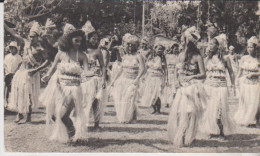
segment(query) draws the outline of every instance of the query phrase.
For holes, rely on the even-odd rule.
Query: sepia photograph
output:
[[[260,153],[260,1],[235,1],[155,0],[151,1],[145,0],[4,0],[4,6],[3,35],[4,39],[3,52],[3,88],[4,92],[2,105],[3,113],[4,152],[9,153],[146,153]]]

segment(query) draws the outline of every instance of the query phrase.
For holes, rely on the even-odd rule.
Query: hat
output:
[[[95,29],[92,25],[90,21],[89,20],[83,25],[82,30],[85,34],[88,39],[88,34],[94,32],[95,30]]]
[[[13,47],[15,47],[18,51],[18,47],[17,42],[13,41],[9,43],[11,44],[8,45],[8,48]]]
[[[56,26],[53,21],[50,21],[52,20],[48,18],[45,25],[45,28],[55,28]]]
[[[257,37],[256,36],[252,36],[247,42],[248,44],[251,43],[258,45],[259,43],[259,41]]]
[[[29,35],[32,36],[38,35],[38,37],[41,33],[41,31],[40,26],[38,22],[34,21],[34,22],[30,30],[30,31]]]
[[[195,26],[193,26],[189,28],[184,32],[184,36],[190,41],[198,41],[200,39],[200,35],[198,31]]]
[[[76,30],[76,29],[72,24],[66,23],[63,30],[63,35],[65,36]]]

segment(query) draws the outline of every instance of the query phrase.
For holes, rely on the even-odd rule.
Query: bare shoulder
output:
[[[225,62],[229,61],[230,60],[230,56],[228,55],[224,55],[223,58]]]

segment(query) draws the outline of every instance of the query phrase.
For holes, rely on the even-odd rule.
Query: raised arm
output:
[[[24,39],[19,35],[16,33],[15,32],[15,31],[7,26],[8,25],[4,23],[4,26],[5,30],[9,32],[14,38],[18,40],[18,42],[24,43]]]

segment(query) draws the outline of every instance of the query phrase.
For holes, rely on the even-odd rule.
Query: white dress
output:
[[[82,78],[82,82],[81,85],[83,93],[83,98],[82,100],[83,106],[86,116],[90,116],[92,113],[94,116],[95,123],[97,121],[101,121],[103,117],[104,113],[104,108],[106,104],[107,100],[106,95],[106,91],[104,88],[103,90],[101,85],[102,79],[102,77],[98,76],[92,76],[90,77],[86,77]],[[97,73],[101,73],[101,69],[99,65],[97,60],[93,60],[90,56],[91,55],[86,54],[86,55],[88,59],[89,69],[93,71],[97,71]],[[97,113],[93,113],[92,105],[94,101],[94,100],[98,100],[98,106],[96,112]]]
[[[256,124],[256,115],[260,107],[259,100],[260,102],[260,86],[259,77],[247,78],[247,75],[253,73],[258,73],[259,71],[259,63],[257,59],[248,55],[242,57],[240,67],[243,71],[242,72],[242,76],[239,80],[240,85],[239,104],[237,112],[235,114],[234,118],[237,124],[245,126],[247,126],[251,124]]]
[[[47,135],[49,135],[50,140],[59,141],[57,142],[65,143],[69,141],[69,138],[66,126],[63,124],[61,117],[61,108],[68,107],[70,106],[71,102],[74,102],[74,108],[70,114],[71,119],[75,128],[74,140],[81,139],[87,139],[87,129],[86,124],[88,120],[84,113],[82,103],[82,90],[80,86],[82,69],[78,62],[70,59],[67,53],[62,52],[61,59],[62,61],[58,64],[56,73],[50,82],[54,84],[51,89],[53,94],[48,97],[44,100],[47,112],[46,117],[47,118],[46,125]],[[54,113],[56,119],[54,122],[51,118]]]
[[[165,87],[164,94],[166,99],[166,103],[168,104],[172,104],[173,103],[174,95],[175,93],[176,95],[175,79],[175,68],[177,59],[177,55],[173,54],[168,54],[167,53],[166,58],[168,73],[168,84],[169,82],[168,86]]]
[[[198,125],[200,120],[203,109],[205,106],[206,99],[206,94],[202,86],[201,80],[193,79],[189,81],[185,81],[183,78],[187,76],[196,75],[199,73],[199,68],[197,64],[190,64],[185,67],[184,63],[179,63],[176,65],[178,76],[179,74],[178,78],[180,82],[181,87],[177,89],[177,92],[172,104],[171,109],[168,120],[167,130],[168,130],[169,139],[173,144],[175,146],[180,147],[184,145],[190,145],[196,137],[198,129]]]
[[[162,61],[160,57],[158,56],[150,60],[147,60],[146,64],[147,66],[147,71],[145,79],[143,86],[143,93],[141,98],[140,105],[146,107],[150,107],[155,104],[158,98],[160,98],[162,105],[165,100],[163,94],[163,84],[165,80],[165,77],[163,71],[162,65]]]
[[[111,90],[115,105],[116,113],[117,118],[120,123],[129,123],[133,120],[135,119],[137,112],[136,95],[137,96],[138,87],[135,85],[133,83],[137,76],[139,71],[139,65],[137,57],[138,56],[124,55],[122,59],[122,61],[121,65],[122,69],[121,68],[122,73],[115,82],[114,86]]]
[[[32,108],[36,108],[39,106],[39,102],[38,98],[40,89],[40,73],[38,72],[31,76],[28,74],[28,70],[33,69],[39,66],[40,66],[41,63],[36,61],[36,60],[31,52],[36,50],[36,49],[30,46],[28,42],[25,42],[24,52],[23,57],[22,64],[19,69],[15,74],[12,81],[12,85],[10,99],[9,107],[8,108],[9,110],[21,113],[29,113],[29,108],[32,104]]]
[[[216,57],[218,56],[213,56],[212,59],[208,60],[206,64],[206,73],[207,77],[204,83],[204,87],[207,94],[207,106],[205,111],[203,115],[203,119],[201,120],[200,129],[201,132],[209,136],[211,134],[215,135],[219,135],[220,134],[220,130],[216,120],[220,119],[221,120],[223,127],[223,131],[225,135],[228,135],[234,133],[236,128],[234,121],[232,117],[228,111],[228,100],[227,102],[228,95],[228,91],[226,77],[226,69],[222,62]]]

